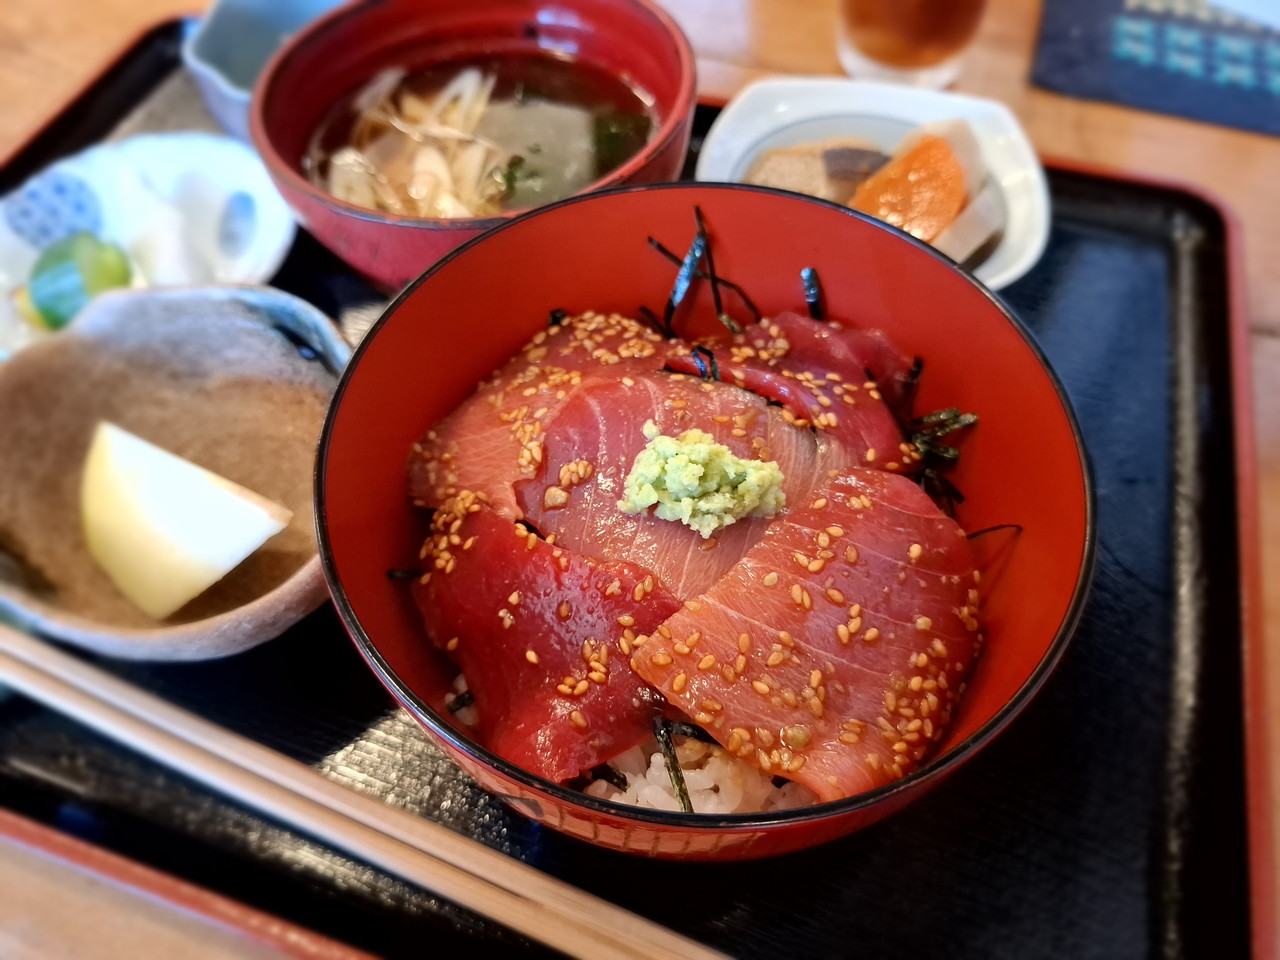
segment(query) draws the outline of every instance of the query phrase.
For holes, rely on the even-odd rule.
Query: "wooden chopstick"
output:
[[[521,863],[431,821],[393,808],[331,781],[309,767],[191,713],[37,639],[0,625],[0,681],[240,802],[395,875],[427,889],[571,956],[615,960],[710,960],[723,955],[659,925]]]

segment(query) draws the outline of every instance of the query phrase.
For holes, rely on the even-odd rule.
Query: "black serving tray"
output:
[[[1097,479],[1099,551],[1095,585],[1077,636],[1038,697],[998,740],[932,793],[887,820],[846,839],[774,860],[725,866],[655,862],[602,851],[532,824],[482,792],[435,749],[367,671],[328,606],[273,643],[224,661],[187,665],[96,662],[139,685],[322,770],[328,777],[439,822],[736,956],[878,957],[908,953],[963,958],[1245,956],[1250,935],[1235,462],[1228,293],[1231,265],[1223,215],[1207,201],[1175,189],[1051,167],[1053,226],[1048,250],[1036,269],[1001,295],[1032,329],[1071,394],[1092,457]],[[463,910],[246,810],[30,701],[14,696],[0,704],[0,804],[270,912],[386,957],[538,955],[545,951]],[[0,194],[53,160],[96,141],[175,72],[182,23],[168,23],[150,33],[0,170]],[[382,299],[303,233],[275,282],[340,318],[376,311]],[[699,107],[698,130],[704,132],[715,111]]]

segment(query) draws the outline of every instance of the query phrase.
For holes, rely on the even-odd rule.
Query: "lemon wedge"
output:
[[[272,536],[286,528],[293,514],[286,508],[219,475],[175,455],[105,420],[98,424],[87,454],[81,484],[81,508],[84,533],[90,554],[125,597],[150,616],[162,620],[220,580]]]

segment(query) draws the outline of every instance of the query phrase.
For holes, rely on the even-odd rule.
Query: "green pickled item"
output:
[[[30,301],[44,326],[55,331],[66,326],[93,297],[104,291],[130,285],[132,273],[128,258],[120,247],[100,240],[90,232],[80,232],[60,240],[44,250],[36,262],[28,286]]]

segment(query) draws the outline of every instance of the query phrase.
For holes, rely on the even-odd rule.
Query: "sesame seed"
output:
[[[851,634],[849,628],[844,624],[839,624],[836,628],[836,632],[840,643],[847,645],[850,641]]]
[[[573,695],[573,688],[567,684],[561,683],[556,687],[557,691],[566,696],[570,696]]]
[[[663,651],[659,651],[651,656],[650,661],[654,666],[666,666],[673,662],[671,656]]]
[[[715,655],[707,654],[698,662],[698,670],[707,670],[714,666],[716,662]]]
[[[876,628],[872,627],[867,630],[863,636],[864,642],[870,644],[877,642],[881,632]]]
[[[816,559],[807,564],[807,570],[811,573],[819,573],[825,566],[825,562],[821,559]]]
[[[908,555],[911,560],[916,560],[923,554],[923,547],[918,543],[914,543],[909,546]]]
[[[810,672],[809,679],[809,685],[816,690],[818,689],[822,682],[823,676],[820,670],[815,669]]]
[[[613,596],[621,593],[621,583],[620,579],[613,579],[606,587],[604,591],[604,596]]]
[[[536,652],[531,649],[527,649],[525,653],[525,659],[530,663],[535,665],[539,663],[539,658]]]
[[[575,710],[570,713],[570,720],[574,726],[581,728],[586,728],[587,722],[583,713],[579,710]]]
[[[826,592],[827,599],[834,604],[841,606],[844,604],[845,597],[841,591],[835,588],[829,588]]]
[[[738,649],[740,653],[745,654],[749,653],[751,644],[750,638],[748,634],[744,633],[739,635],[738,640]]]
[[[770,689],[767,684],[759,680],[753,680],[751,683],[752,688],[758,693],[762,695],[767,695],[770,693]]]
[[[917,616],[915,619],[915,625],[918,631],[929,631],[932,627],[932,619],[926,616]]]
[[[865,454],[865,462],[871,462],[875,461],[877,452],[875,448],[869,448]]]
[[[673,679],[671,683],[671,688],[673,692],[679,692],[683,690],[687,680],[687,675],[683,672],[679,672]]]
[[[623,615],[618,617],[616,621],[618,625],[625,627],[630,627],[634,626],[635,622],[634,618],[629,615]]]
[[[689,646],[683,642],[677,641],[673,646],[675,653],[681,655],[686,655],[691,652]]]
[[[585,679],[581,679],[576,684],[573,691],[574,695],[580,696],[589,689],[589,682]]]
[[[763,579],[764,586],[772,586],[776,585],[779,579],[779,576],[777,572],[769,572]]]
[[[451,652],[457,649],[459,642],[459,637],[453,637],[446,643],[445,648],[446,650]]]
[[[798,605],[802,605],[803,588],[798,584],[793,584],[791,591],[791,596],[794,602]]]
[[[498,616],[502,623],[504,629],[509,629],[514,623],[515,617],[506,609],[504,608],[499,610]]]
[[[848,563],[853,564],[857,563],[859,556],[857,548],[852,545],[846,546],[845,554],[845,558]]]
[[[766,660],[766,666],[772,667],[781,663],[787,659],[787,654],[779,647],[774,649]]]
[[[607,681],[608,677],[607,673],[597,671],[593,671],[588,674],[588,679],[598,684],[603,684]]]
[[[571,615],[572,609],[571,603],[567,600],[560,603],[557,609],[557,615],[560,620],[564,621],[569,619]]]
[[[521,600],[521,596],[520,591],[513,591],[508,598],[508,603],[513,606],[518,606]]]

